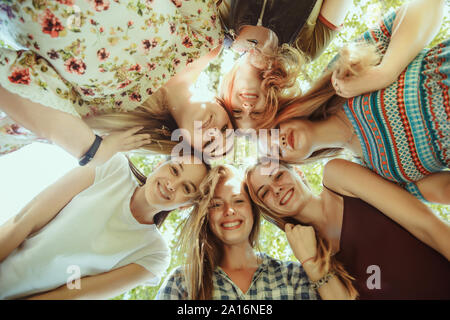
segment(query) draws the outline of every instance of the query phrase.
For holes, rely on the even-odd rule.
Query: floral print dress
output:
[[[43,105],[67,112],[76,116],[86,117],[97,113],[133,110],[184,67],[222,43],[223,35],[214,0],[7,0],[0,0],[0,85],[9,91]],[[11,152],[37,139],[34,135],[16,124],[0,111],[0,154]]]

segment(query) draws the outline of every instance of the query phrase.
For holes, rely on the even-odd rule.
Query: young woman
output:
[[[336,32],[337,26],[341,25],[352,2],[347,0],[291,1],[285,0],[273,1],[269,0],[261,1],[243,1],[230,1],[229,8],[229,19],[225,23],[232,34],[238,33],[232,47],[240,51],[248,51],[236,63],[230,72],[223,79],[219,95],[222,102],[232,116],[236,127],[244,129],[253,128],[266,128],[272,122],[280,104],[292,98],[296,91],[296,80],[306,61],[319,55],[331,41]],[[218,9],[223,11],[226,1]],[[290,89],[289,93],[282,89]]]
[[[280,129],[280,155],[282,160],[299,163],[337,154],[345,148],[361,159],[362,164],[388,180],[400,183],[420,199],[441,203],[450,203],[450,173],[445,171],[449,166],[449,152],[450,130],[448,121],[449,113],[449,71],[450,44],[449,39],[428,50],[421,50],[436,33],[442,20],[444,1],[428,1],[418,0],[385,17],[378,28],[363,34],[363,40],[375,45],[384,56],[380,64],[374,67],[363,67],[366,62],[359,64],[357,56],[346,57],[348,68],[337,66],[333,74],[348,84],[353,81],[349,69],[362,69],[360,82],[377,87],[382,78],[389,82],[381,85],[383,89],[346,100],[337,96],[330,80],[332,75],[330,71],[306,94],[287,106],[277,115],[274,125]],[[360,52],[367,51],[371,47],[359,46]],[[376,75],[377,82],[371,82],[366,79]],[[393,72],[397,78],[390,86]],[[372,91],[361,86],[356,90]]]
[[[290,243],[297,258],[305,263],[285,262],[274,259],[265,254],[257,254],[254,249],[257,245],[260,223],[260,216],[250,199],[242,178],[232,167],[218,166],[212,170],[201,186],[202,199],[189,217],[183,228],[180,243],[186,254],[187,264],[175,269],[158,292],[157,299],[218,299],[222,300],[259,299],[289,299],[301,300],[318,299],[314,284],[323,299],[339,299],[350,298],[351,294],[330,267],[327,258],[322,259],[323,264],[313,263],[310,257],[316,255],[315,235],[304,227],[289,228],[288,233],[289,240],[299,239],[303,241],[291,241]]]
[[[118,154],[97,169],[90,165],[74,169],[36,197],[17,215],[0,226],[0,299],[26,298],[39,299],[102,299],[114,297],[148,280],[153,284],[157,284],[161,275],[169,265],[170,255],[168,247],[158,229],[164,221],[171,210],[192,204],[198,194],[198,187],[208,171],[204,164],[193,164],[194,159],[190,156],[175,158],[162,164],[146,178],[122,154]]]
[[[42,2],[28,0],[17,2],[4,2],[0,8],[0,86],[11,92],[38,104],[66,112],[75,116],[85,117],[102,112],[131,111],[139,106],[173,76],[195,60],[202,57],[221,44],[223,35],[214,0],[203,1],[199,0],[185,1],[155,0],[137,5],[114,1],[54,0]],[[0,146],[0,152],[4,153],[19,147],[11,143]],[[8,130],[10,123],[2,122],[1,127]]]
[[[354,277],[353,286],[358,291],[360,299],[450,299],[450,226],[435,216],[429,208],[400,187],[380,177],[369,170],[351,162],[336,159],[330,161],[325,167],[323,179],[324,189],[319,195],[313,195],[305,182],[293,170],[283,166],[271,169],[269,173],[263,171],[270,169],[270,163],[257,165],[247,171],[246,179],[249,186],[249,194],[268,219],[283,229],[286,223],[308,225],[313,227],[321,243],[329,249],[335,260],[341,263],[350,276]],[[361,181],[357,186],[353,181]]]
[[[203,57],[196,60],[170,80],[167,84],[152,95],[140,106],[133,111],[125,112],[116,112],[85,118],[85,122],[78,118],[65,112],[46,107],[30,101],[0,88],[0,93],[3,99],[0,106],[15,122],[9,122],[9,128],[7,132],[0,133],[5,144],[5,152],[10,151],[11,141],[7,137],[14,137],[23,144],[31,142],[22,132],[17,130],[17,123],[32,131],[36,136],[53,142],[61,146],[77,158],[83,157],[92,147],[97,139],[91,127],[103,133],[117,132],[114,137],[100,143],[98,155],[93,157],[95,162],[102,163],[102,159],[109,158],[115,150],[125,151],[135,149],[140,147],[161,154],[170,154],[174,146],[183,140],[186,145],[192,144],[197,150],[204,151],[206,157],[221,157],[233,148],[233,134],[226,129],[232,129],[232,125],[225,110],[216,101],[192,101],[192,94],[189,89],[191,85],[206,66],[220,51],[220,46]],[[174,134],[176,129],[183,129],[178,135]],[[135,130],[136,126],[140,126],[139,133]],[[78,139],[73,139],[74,134]]]

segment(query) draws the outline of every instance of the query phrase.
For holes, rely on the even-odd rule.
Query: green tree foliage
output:
[[[393,8],[397,8],[407,1],[403,0],[354,0],[353,10],[347,15],[345,23],[332,43],[322,55],[307,67],[309,78],[316,79],[343,45],[360,35],[369,28],[376,25],[385,12]],[[278,259],[296,261],[294,257],[283,232],[268,222],[262,221],[261,235],[258,249]],[[228,163],[244,169],[255,160],[256,146],[242,137],[236,141],[235,152],[224,159],[216,162],[215,164]],[[174,248],[180,231],[180,225],[190,210],[174,210],[169,216],[161,229],[162,233],[172,248]],[[299,167],[306,179],[312,191],[317,194],[322,191],[322,184],[323,162],[318,162],[313,164],[305,165]],[[220,76],[224,73],[223,62],[231,57],[222,55],[210,65],[206,72],[209,80],[202,90],[217,91],[220,81]],[[142,285],[114,299],[153,299],[164,279],[163,277],[159,286],[153,287]],[[165,156],[156,156],[148,157],[137,154],[131,156],[133,162],[147,175],[160,163],[165,160]],[[449,37],[450,21],[447,13],[440,31],[430,46],[434,45]],[[450,206],[430,205],[432,209],[444,219],[450,222]],[[174,268],[183,263],[183,257],[179,256],[176,251],[172,249],[172,259],[165,276]],[[306,79],[298,79],[303,82]]]

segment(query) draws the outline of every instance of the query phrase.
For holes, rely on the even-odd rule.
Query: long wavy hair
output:
[[[364,43],[359,43],[352,46],[348,46],[341,49],[335,61],[328,67],[320,78],[314,82],[309,90],[304,95],[300,95],[283,104],[274,119],[270,127],[275,128],[285,121],[297,118],[312,121],[322,121],[335,114],[340,110],[347,99],[338,96],[331,82],[332,73],[336,70],[338,78],[349,77],[356,77],[368,67],[376,65],[380,62],[381,57],[375,45]],[[296,162],[299,164],[311,163],[324,158],[334,157],[340,154],[344,148],[324,148],[313,152],[309,158]]]
[[[217,185],[224,182],[226,171],[234,169],[226,166],[220,165],[211,170],[203,181],[199,188],[201,195],[201,199],[195,206],[193,210],[183,225],[177,247],[186,258],[184,269],[188,292],[188,299],[197,300],[208,300],[212,299],[213,291],[213,274],[215,269],[219,264],[223,256],[223,243],[214,235],[209,226],[209,220],[208,213],[211,200],[213,199],[215,190]],[[255,206],[252,202],[252,212],[254,221],[252,230],[249,236],[249,243],[253,248],[257,247],[260,227],[260,217]]]
[[[172,148],[179,142],[175,141],[171,141],[171,134],[178,127],[167,106],[166,89],[161,88],[151,95],[143,104],[132,111],[126,112],[120,112],[108,113],[90,117],[83,120],[96,131],[103,133],[108,133],[114,131],[124,131],[137,126],[145,127],[137,133],[149,133],[151,141],[148,145],[143,146],[142,149],[150,151],[154,153],[170,155]]]
[[[358,295],[358,293],[351,282],[356,279],[348,274],[348,273],[340,262],[336,260],[332,253],[331,243],[323,237],[316,231],[317,255],[313,262],[320,262],[321,270],[333,270],[342,282],[344,285],[351,299],[355,299]],[[303,224],[291,217],[283,217],[270,209],[259,199],[252,188],[248,187],[249,194],[253,202],[257,206],[260,213],[266,220],[274,224],[284,232],[285,224],[290,223],[294,225],[306,225],[308,224]],[[245,178],[248,184],[250,175],[258,165],[258,164],[247,169]],[[290,166],[284,165],[286,169],[290,170],[291,174],[299,179],[301,179]]]
[[[261,87],[266,96],[265,109],[262,122],[257,129],[262,128],[268,128],[273,121],[278,110],[279,105],[292,99],[294,96],[299,94],[300,90],[297,79],[303,72],[307,59],[300,51],[287,44],[284,44],[275,50],[272,54],[260,53],[266,61],[266,68],[260,70],[259,76],[262,80]],[[236,73],[239,68],[239,61],[237,61],[231,70],[223,76],[220,87],[218,99],[223,107],[228,110],[228,113],[232,115],[231,94]],[[237,123],[233,123],[235,127]]]

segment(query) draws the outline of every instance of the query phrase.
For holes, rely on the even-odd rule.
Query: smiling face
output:
[[[188,131],[183,135],[187,142],[198,149],[203,151],[204,153],[213,157],[220,157],[225,155],[233,149],[233,127],[226,111],[216,102],[191,102],[181,112],[178,118],[178,126]]]
[[[198,188],[201,182],[208,172],[204,164],[194,164],[193,158],[187,156],[176,159],[179,161],[170,161],[158,167],[152,174],[148,176],[147,180],[144,186],[145,194],[148,203],[161,211],[169,211],[192,203],[193,199],[197,194]]]
[[[309,190],[303,182],[292,174],[289,170],[280,166],[267,173],[269,165],[258,165],[252,170],[248,176],[248,181],[249,187],[260,202],[264,204],[267,208],[281,216],[286,217],[298,214],[312,195]]]
[[[226,245],[238,245],[249,241],[249,237],[253,227],[254,221],[250,199],[246,191],[242,180],[234,176],[231,170],[227,170],[226,176],[219,183],[216,187],[212,201],[210,203],[208,211],[209,226],[214,235]]]
[[[274,138],[272,139],[270,135],[267,139],[259,139],[259,145],[263,153],[272,157],[276,157],[287,162],[298,162],[306,159],[311,156],[314,150],[312,143],[311,134],[310,122],[306,120],[298,119],[285,121],[280,124],[278,128],[279,130],[279,135],[278,139]]]
[[[242,129],[257,128],[265,121],[266,99],[266,95],[262,86],[262,81],[261,70],[250,63],[250,55],[247,54],[238,61],[236,66],[231,72],[229,76],[229,82],[221,88],[221,95],[225,100],[238,128]]]

